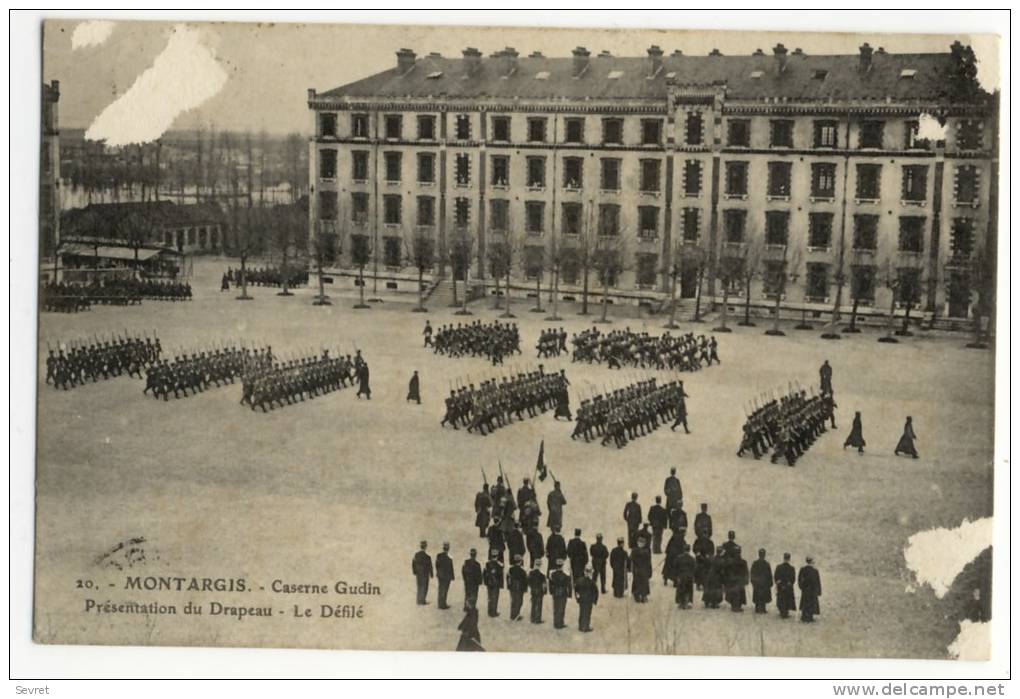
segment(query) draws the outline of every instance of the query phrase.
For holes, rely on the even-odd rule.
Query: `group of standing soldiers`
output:
[[[154,363],[147,369],[146,384],[142,394],[151,394],[153,398],[168,400],[171,392],[176,399],[182,394],[187,398],[189,388],[193,396],[214,384],[218,387],[233,382],[246,371],[257,371],[271,365],[273,357],[271,348],[255,349],[232,346],[227,348],[217,348],[213,350],[196,352],[175,357],[172,363],[164,359]]]
[[[357,380],[359,384],[358,398],[365,394],[370,399],[368,366],[359,350],[353,359],[350,355],[331,357],[328,350],[324,350],[320,356],[300,358],[281,363],[270,361],[269,366],[253,367],[242,376],[243,395],[240,403],[249,405],[253,411],[257,406],[264,412],[277,406],[282,407],[342,389]]]
[[[303,267],[268,267],[240,270],[234,270],[228,267],[221,280],[221,291],[227,291],[232,283],[236,287],[240,287],[246,278],[248,284],[256,286],[273,287],[283,287],[285,280],[288,287],[303,286],[308,284],[309,276],[307,268]]]
[[[498,428],[510,424],[514,419],[523,420],[525,413],[532,418],[550,409],[555,409],[555,416],[570,419],[568,382],[563,369],[558,373],[546,374],[540,364],[536,370],[521,373],[498,380],[494,378],[485,380],[476,388],[474,384],[451,391],[445,400],[446,412],[440,426],[451,425],[455,430],[464,425],[470,433],[475,431],[484,436]]]
[[[118,337],[111,340],[94,340],[88,344],[72,342],[68,353],[62,347],[55,353],[51,348],[46,359],[46,383],[51,383],[56,388],[70,389],[89,381],[95,382],[124,374],[141,378],[143,369],[159,359],[161,348],[159,338]]]
[[[427,321],[423,333],[425,347],[433,346],[434,352],[452,357],[473,356],[483,356],[490,360],[493,365],[502,364],[504,358],[515,353],[521,355],[519,327],[514,323],[502,323],[497,320],[490,323],[483,323],[480,319],[471,323],[441,326],[434,334],[431,324]]]
[[[567,351],[567,332],[561,327],[558,329],[554,328],[542,330],[536,348],[538,358],[551,357],[557,357]]]
[[[588,399],[582,400],[577,412],[577,419],[571,440],[583,436],[586,442],[597,436],[602,436],[601,444],[606,445],[611,441],[620,449],[628,442],[655,430],[668,419],[673,419],[672,431],[681,425],[688,434],[686,399],[689,395],[684,391],[683,381],[672,381],[657,387],[655,377]]]
[[[652,336],[646,332],[636,333],[627,328],[603,334],[598,328],[588,329],[574,335],[571,340],[574,346],[572,361],[582,361],[592,363],[606,363],[609,368],[621,368],[625,365],[644,368],[670,369],[682,371],[694,371],[714,363],[721,363],[718,353],[718,345],[715,337],[696,336],[692,333],[675,336],[666,333],[661,336]]]

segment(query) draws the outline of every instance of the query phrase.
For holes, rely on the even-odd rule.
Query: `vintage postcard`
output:
[[[970,34],[870,34],[112,21],[49,19],[43,24],[34,634],[37,643],[984,660],[991,654],[991,579],[999,153],[998,36]]]

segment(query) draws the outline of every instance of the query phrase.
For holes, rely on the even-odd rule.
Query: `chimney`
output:
[[[647,50],[648,60],[649,58],[648,73],[649,77],[655,76],[660,70],[662,66],[663,49],[656,45],[652,45]]]
[[[463,49],[462,53],[464,61],[465,73],[469,75],[473,74],[478,68],[481,62],[481,53],[477,48],[470,47]]]
[[[681,50],[677,49],[673,51],[672,56],[673,57],[680,57],[684,54]]]
[[[757,48],[752,55],[757,56],[765,56],[764,52],[761,48]]]
[[[721,56],[723,55],[721,51],[717,48],[713,48],[711,52],[707,55],[712,56]]]
[[[416,57],[415,51],[407,48],[402,48],[397,53],[397,68],[402,73],[406,73],[413,68]]]
[[[307,97],[308,101],[312,101],[315,100],[316,96],[317,93],[315,88],[309,88],[307,91]]]
[[[579,46],[573,50],[573,77],[578,77],[587,69],[589,62],[590,52],[584,47]]]
[[[880,46],[877,50],[876,49],[875,55],[885,55],[886,53],[885,48]]]
[[[785,71],[788,56],[786,47],[781,42],[772,49],[778,65],[778,69],[780,73]]]
[[[870,70],[873,50],[866,41],[860,48],[859,68],[861,72],[867,72]]]
[[[54,93],[58,94],[59,96],[59,80],[52,80],[51,83],[51,87]]]
[[[804,57],[806,55],[803,50],[799,47],[795,48],[792,54],[794,56]]]
[[[511,47],[506,47],[503,51],[499,52],[499,57],[500,75],[505,77],[511,75],[517,70],[518,64],[518,54],[517,50]]]
[[[544,55],[539,51],[535,51],[530,54],[529,53],[529,58],[544,58]]]

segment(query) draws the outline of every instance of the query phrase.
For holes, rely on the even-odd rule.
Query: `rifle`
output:
[[[488,484],[488,483],[486,475],[484,471],[484,468],[480,466],[480,468],[483,478],[483,483],[487,488]]]

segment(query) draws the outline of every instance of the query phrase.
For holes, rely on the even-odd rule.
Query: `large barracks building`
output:
[[[819,314],[857,302],[862,312],[887,313],[892,303],[944,318],[968,318],[977,304],[978,268],[995,229],[997,124],[994,100],[976,86],[960,44],[940,54],[894,54],[863,44],[857,55],[812,55],[780,45],[744,56],[667,54],[655,45],[642,57],[618,57],[577,47],[571,57],[524,56],[509,47],[486,58],[470,47],[455,59],[401,48],[389,70],[307,98],[315,120],[311,169],[310,239],[330,270],[350,269],[351,235],[368,235],[375,258],[371,267],[393,287],[416,282],[410,252],[415,235],[433,238],[438,256],[430,281],[449,277],[448,251],[459,237],[470,241],[470,281],[492,293],[490,247],[511,248],[514,285],[533,290],[538,274],[547,290],[556,271],[562,295],[576,298],[594,250],[617,257],[608,269],[615,302],[662,304],[674,288],[679,298],[722,301],[725,284],[732,304],[740,304],[748,283],[754,305],[767,310],[780,292],[785,309]],[[591,269],[591,289],[600,290],[599,271]]]

